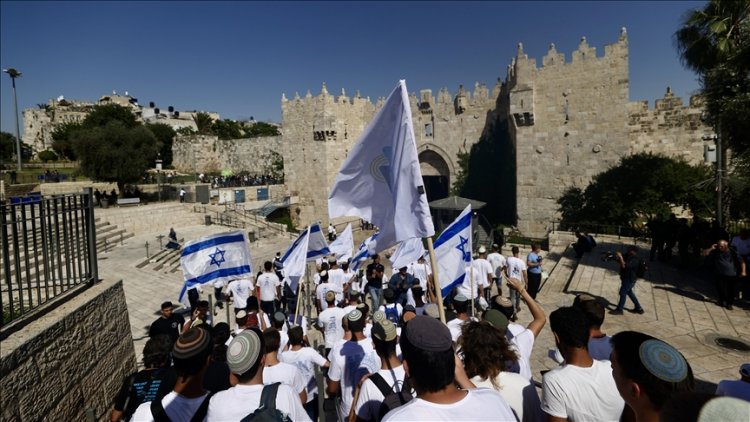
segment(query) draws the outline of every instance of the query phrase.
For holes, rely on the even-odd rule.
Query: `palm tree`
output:
[[[213,120],[208,113],[200,112],[194,115],[193,119],[195,123],[199,134],[208,134],[212,133]]]

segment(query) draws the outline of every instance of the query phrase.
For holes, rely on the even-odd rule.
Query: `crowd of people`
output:
[[[273,175],[267,174],[242,174],[223,176],[207,176],[203,174],[199,174],[199,181],[202,183],[211,183],[213,188],[223,188],[234,187],[255,186],[279,184],[283,183],[283,178],[279,178]]]
[[[740,367],[741,379],[722,381],[714,394],[696,393],[692,366],[678,350],[666,342],[641,332],[622,331],[610,336],[603,331],[606,309],[596,298],[583,294],[548,314],[536,301],[543,258],[538,244],[524,258],[515,247],[507,259],[494,244],[490,253],[482,246],[466,272],[465,281],[442,301],[433,292],[430,264],[423,257],[387,276],[377,254],[362,271],[351,271],[349,260],[320,259],[311,284],[317,316],[310,320],[296,312],[297,297],[284,274],[279,257],[266,263],[256,276],[213,285],[218,307],[233,306],[234,324],[213,323],[208,301],[200,300],[197,288],[191,298],[190,319],[174,314],[172,302],[163,303],[160,317],[152,324],[143,354],[145,368],[127,378],[115,400],[112,420],[232,421],[243,420],[318,420],[318,400],[332,397],[340,421],[485,420],[510,421],[693,421],[735,408],[740,421],[750,416],[750,363]],[[531,358],[537,337],[548,322],[557,346],[548,352],[553,370],[537,369]],[[312,347],[312,329],[324,340],[318,349]],[[519,325],[518,314],[529,311],[531,322]],[[317,380],[325,377],[324,390],[320,392]],[[541,388],[534,384],[541,374]]]

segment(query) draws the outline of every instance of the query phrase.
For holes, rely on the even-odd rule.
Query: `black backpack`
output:
[[[390,386],[380,374],[376,373],[369,377],[384,396],[384,398],[381,404],[377,421],[382,420],[385,415],[390,411],[407,403],[413,399],[412,391],[408,378],[406,378],[399,392],[394,391],[394,386]]]
[[[640,278],[644,277],[648,269],[648,267],[647,262],[643,259],[639,259],[638,266],[636,269],[636,276]]]
[[[256,410],[242,419],[241,422],[255,421],[256,422],[272,421],[279,422],[292,422],[291,419],[276,408],[275,404],[278,388],[281,383],[277,382],[272,384],[264,386],[261,394],[260,405]]]

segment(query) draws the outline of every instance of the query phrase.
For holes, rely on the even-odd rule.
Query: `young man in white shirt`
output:
[[[276,309],[276,303],[280,297],[280,292],[281,282],[273,270],[273,265],[271,261],[264,261],[264,272],[256,279],[256,294],[260,301],[261,308],[267,315],[273,315]]]
[[[296,366],[279,361],[278,357],[278,353],[280,342],[280,333],[274,328],[263,331],[265,358],[265,366],[263,370],[263,384],[268,385],[278,382],[289,385],[299,396],[301,405],[307,403],[306,382],[302,375]]]
[[[253,282],[250,278],[234,279],[227,285],[228,297],[233,298],[234,308],[235,314],[241,310],[246,310],[247,302],[248,298],[252,295],[254,288]]]
[[[231,373],[230,377],[234,386],[227,390],[216,393],[212,398],[208,410],[207,421],[237,421],[256,411],[260,407],[262,390],[271,386],[265,386],[263,377],[265,361],[263,337],[256,329],[248,329],[237,335],[231,342],[227,350],[227,364]],[[303,408],[298,395],[287,385],[279,383],[275,401],[275,408],[294,421],[312,421]]]
[[[541,404],[549,422],[574,421],[619,421],[625,405],[613,377],[612,367],[609,361],[599,361],[592,359],[587,350],[589,333],[585,315],[580,309],[573,307],[562,307],[551,313],[550,324],[557,346],[566,362],[562,367],[551,370],[543,376]]]
[[[326,356],[333,347],[344,335],[344,331],[342,327],[342,319],[346,314],[345,310],[334,306],[335,298],[335,294],[332,290],[326,293],[325,300],[327,304],[327,308],[320,313],[318,317],[318,327],[322,329],[324,334],[325,340]]]
[[[413,392],[410,385],[405,380],[405,373],[402,364],[397,355],[396,349],[397,343],[397,332],[396,327],[390,320],[384,320],[375,323],[372,330],[372,339],[375,350],[381,360],[381,369],[364,381],[356,394],[356,404],[352,409],[358,421],[379,421],[384,415],[380,415],[381,405],[385,397],[374,377],[378,376],[393,391],[401,395],[401,400],[406,400],[407,397],[413,397]]]
[[[339,267],[338,263],[335,257],[331,257],[328,261],[330,269],[328,271],[328,276],[329,282],[335,286],[335,291],[337,294],[337,303],[341,303],[343,300],[343,294],[344,288],[348,281],[348,279],[346,279],[346,275],[343,269]]]
[[[360,310],[356,309],[347,315],[348,323],[352,338],[341,346],[331,357],[331,365],[328,373],[327,388],[328,395],[333,397],[341,395],[337,404],[339,419],[344,421],[348,417],[353,401],[355,388],[364,375],[378,371],[381,366],[380,359],[375,351],[371,340],[365,337],[363,333],[365,322],[365,316]]]
[[[673,347],[664,342],[646,334],[632,331],[621,331],[612,337],[613,350],[611,364],[613,378],[620,395],[633,413],[637,422],[643,422],[659,420],[661,409],[669,399],[682,393],[693,391],[694,379],[691,367],[682,354]]]
[[[457,381],[467,388],[468,378],[461,368],[457,368],[457,358],[454,352],[450,331],[438,320],[425,316],[416,316],[404,327],[400,340],[403,356],[404,370],[416,393],[416,397],[407,403],[387,413],[382,421],[414,421],[418,420],[479,421],[516,421],[516,417],[507,403],[496,391],[488,389],[459,389],[456,385]]]
[[[489,300],[489,294],[494,275],[492,265],[487,259],[487,251],[484,246],[480,246],[478,250],[478,258],[473,259],[472,264],[474,271],[479,273],[482,280],[481,296],[485,297],[486,300]]]
[[[150,422],[159,419],[158,414],[166,415],[170,420],[176,422],[189,421],[199,412],[205,414],[210,398],[210,393],[202,388],[202,384],[204,375],[209,363],[214,344],[208,331],[200,328],[191,328],[181,335],[174,344],[172,351],[172,358],[177,378],[173,390],[157,402],[144,402],[135,411],[131,420],[138,422]]]
[[[511,250],[513,256],[507,258],[506,265],[506,276],[509,278],[514,278],[523,282],[524,289],[528,289],[528,284],[527,267],[525,262],[519,258],[519,249],[517,246],[513,246]],[[520,311],[520,299],[521,299],[516,290],[512,289],[511,288],[509,296],[514,305],[515,312]]]
[[[468,298],[459,293],[454,299],[454,309],[457,317],[449,321],[446,324],[450,331],[453,342],[457,343],[461,334],[461,329],[464,324],[472,320],[476,321],[478,319],[468,316],[469,306]]]
[[[493,272],[493,279],[498,289],[498,295],[500,295],[502,291],[502,274],[506,265],[506,258],[500,253],[500,249],[498,244],[492,244],[492,252],[488,254],[487,261],[491,264]]]
[[[307,401],[304,405],[305,411],[312,420],[318,420],[318,388],[315,376],[314,366],[325,368],[329,367],[330,363],[315,350],[311,347],[305,347],[303,341],[303,332],[301,327],[293,327],[289,329],[289,341],[290,349],[281,353],[279,358],[282,362],[294,365],[297,367],[306,383]]]

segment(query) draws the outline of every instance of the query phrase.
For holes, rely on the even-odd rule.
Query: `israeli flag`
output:
[[[253,272],[248,245],[243,231],[237,231],[213,235],[187,242],[181,252],[180,262],[184,280],[184,284],[178,300],[182,303],[187,290],[211,282],[221,281],[228,282],[235,279],[252,276]]]
[[[440,286],[443,298],[448,296],[453,288],[461,284],[464,279],[467,265],[470,265],[472,257],[471,208],[469,204],[456,219],[440,235],[434,243],[434,249],[437,263]]]
[[[334,254],[338,260],[346,260],[352,258],[353,242],[353,236],[351,223],[348,223],[344,231],[329,245],[330,252]]]
[[[289,247],[281,259],[284,270],[284,276],[292,278],[298,278],[305,274],[305,270],[306,264],[309,259],[307,258],[308,252],[311,227],[307,227]]]
[[[307,261],[314,261],[318,258],[328,256],[331,252],[324,235],[318,223],[316,223],[310,226],[309,237],[307,252]]]
[[[425,252],[424,246],[421,238],[413,238],[401,242],[399,246],[392,256],[389,259],[394,270],[395,271],[402,267],[406,267],[410,264],[417,261],[420,257],[424,256]]]
[[[379,232],[376,232],[361,243],[357,251],[353,257],[350,268],[354,273],[358,270],[362,264],[362,263],[366,261],[368,257],[376,253],[373,247],[376,243]]]

